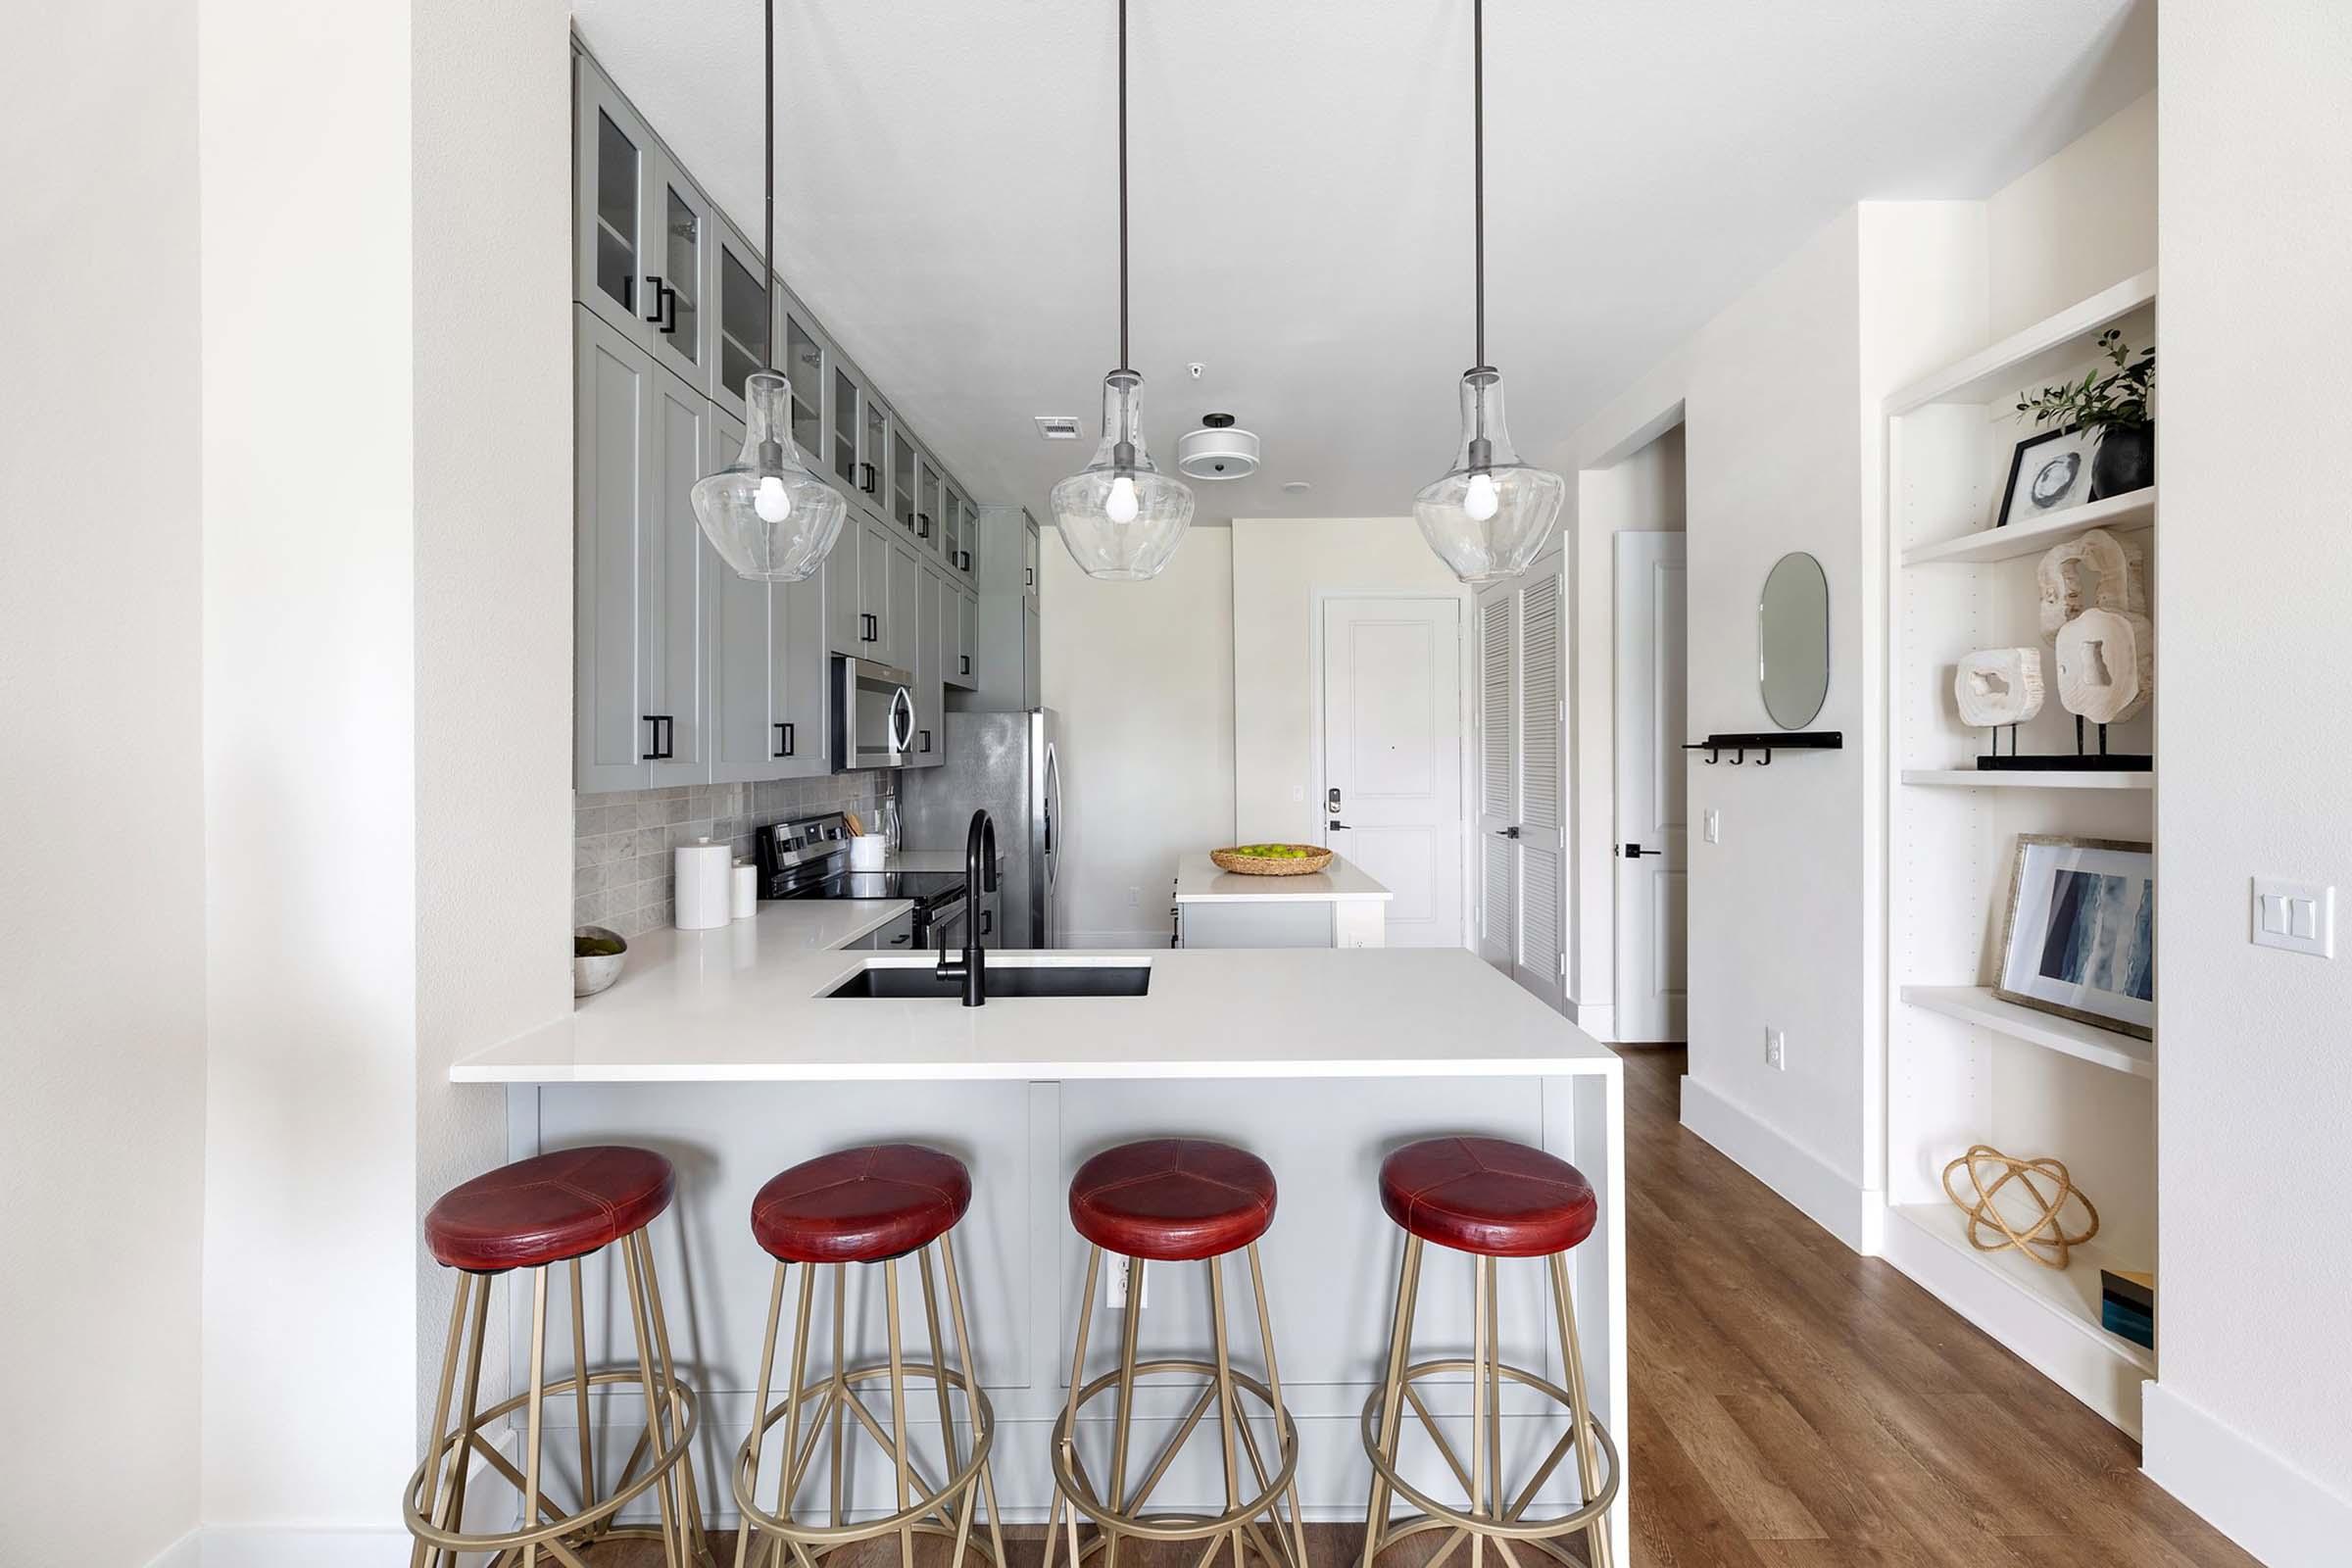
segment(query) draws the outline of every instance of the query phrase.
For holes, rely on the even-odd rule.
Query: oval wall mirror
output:
[[[1773,721],[1784,729],[1797,730],[1812,722],[1823,707],[1829,682],[1830,625],[1826,573],[1812,555],[1797,551],[1782,557],[1767,577],[1758,609],[1759,677],[1764,703]]]

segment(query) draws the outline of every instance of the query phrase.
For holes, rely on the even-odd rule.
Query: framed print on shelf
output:
[[[2096,442],[2094,434],[2079,425],[2034,435],[2017,443],[1995,526],[2003,527],[2013,520],[2032,520],[2079,506],[2088,499],[2092,484],[2092,465]]]
[[[1995,996],[2002,1001],[2152,1041],[2154,973],[2154,873],[2150,844],[2041,835],[2021,835],[2017,842]]]

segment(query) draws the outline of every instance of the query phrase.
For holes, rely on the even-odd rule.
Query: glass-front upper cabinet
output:
[[[744,396],[747,377],[770,364],[770,334],[764,270],[754,250],[730,226],[721,221],[713,250],[716,277],[706,293],[714,293],[718,303],[714,349],[715,359],[712,400],[737,420],[748,418]]]
[[[890,470],[893,476],[890,514],[910,536],[917,532],[920,507],[917,472],[920,459],[913,441],[903,428],[895,428]]]
[[[953,554],[949,564],[966,584],[976,583],[977,531],[977,513],[971,502],[958,492],[952,495],[954,523],[951,536]]]
[[[789,293],[777,290],[778,325],[783,353],[776,368],[787,376],[791,391],[789,415],[792,433],[802,461],[821,476],[827,474],[827,439],[824,410],[833,355],[811,318]],[[846,493],[848,485],[835,481]]]
[[[704,307],[714,220],[713,209],[593,61],[575,53],[575,296],[698,390],[710,396],[713,387]]]
[[[868,389],[860,389],[860,446],[861,489],[878,517],[890,518],[894,515],[887,490],[887,472],[891,450],[892,420],[888,408]]]
[[[933,556],[941,553],[945,522],[943,496],[944,481],[931,461],[918,455],[918,479],[914,532]]]

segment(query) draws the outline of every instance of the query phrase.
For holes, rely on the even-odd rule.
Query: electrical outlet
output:
[[[1131,886],[1127,891],[1127,905],[1130,909],[1138,907],[1140,903],[1140,886]]]
[[[1786,1049],[1785,1032],[1777,1027],[1765,1026],[1764,1058],[1767,1066],[1777,1070],[1786,1070]]]
[[[1702,838],[1706,844],[1716,844],[1720,843],[1721,821],[1720,809],[1707,808],[1702,813]]]
[[[1128,1304],[1131,1258],[1107,1253],[1105,1257],[1103,1305],[1106,1311],[1124,1311]],[[1142,1290],[1137,1309],[1148,1309],[1150,1275],[1148,1269],[1143,1272]]]

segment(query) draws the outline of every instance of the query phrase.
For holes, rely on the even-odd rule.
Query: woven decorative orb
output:
[[[1944,1167],[1941,1179],[1947,1198],[1967,1215],[1967,1238],[1981,1251],[2018,1250],[2044,1267],[2063,1269],[2069,1265],[2072,1249],[2089,1242],[2099,1232],[2099,1215],[2088,1198],[2074,1186],[2066,1165],[2054,1158],[2021,1159],[1984,1145],[1977,1145]],[[2014,1182],[2024,1190],[2037,1212],[2027,1224],[2017,1225],[1996,1206],[1994,1199]],[[2077,1234],[2067,1232],[2063,1210],[2070,1200],[2078,1205],[2086,1222]],[[1972,1198],[1955,1189],[1955,1173],[1965,1171]],[[2014,1209],[2026,1206],[2012,1200]]]

